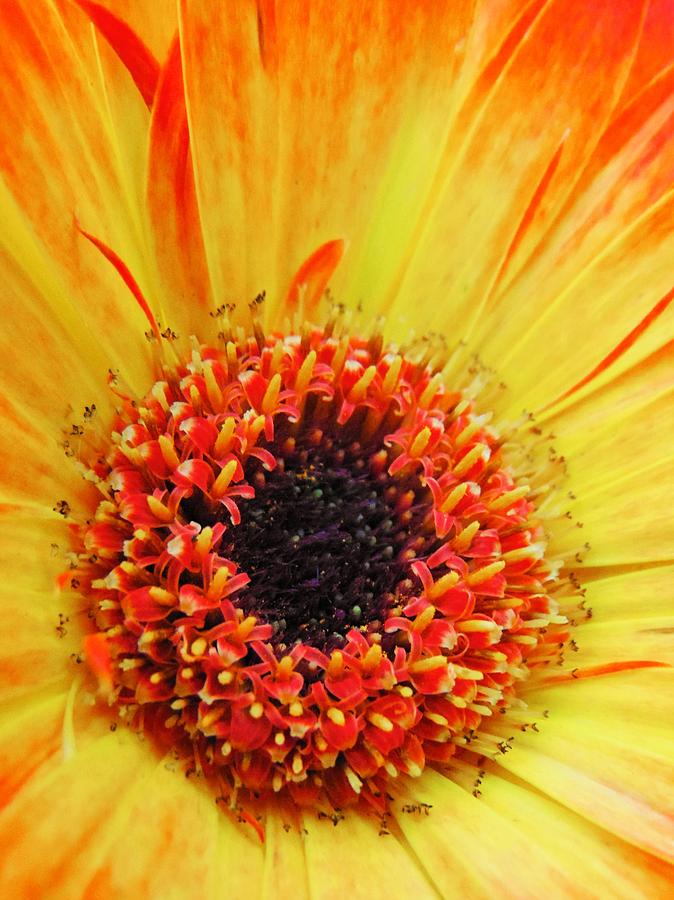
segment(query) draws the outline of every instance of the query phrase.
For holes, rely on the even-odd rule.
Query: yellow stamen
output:
[[[440,507],[441,512],[448,514],[455,508],[465,495],[468,489],[468,483],[462,482],[454,487],[443,501]]]
[[[472,542],[480,527],[479,520],[471,523],[464,528],[457,534],[452,543],[452,546],[455,552],[460,553],[468,549]]]
[[[340,727],[344,726],[346,720],[343,711],[335,707],[332,707],[327,710],[327,717],[336,725]]]
[[[414,619],[413,630],[417,632],[423,631],[433,619],[436,611],[434,605],[429,605]]]
[[[207,641],[203,638],[197,638],[192,644],[190,649],[193,656],[198,657],[202,656],[206,650],[208,646]]]
[[[366,653],[362,663],[363,669],[368,672],[374,670],[381,662],[383,652],[381,646],[378,644],[373,644]]]
[[[424,713],[425,718],[433,723],[438,725],[442,727],[447,727],[449,723],[446,717],[440,714],[428,711]]]
[[[250,634],[257,624],[257,620],[255,616],[248,616],[241,622],[233,634],[236,637],[241,640],[245,640]]]
[[[174,520],[174,516],[166,506],[157,498],[151,495],[147,495],[147,501],[150,511],[155,518],[162,522],[168,523]]]
[[[264,713],[264,708],[261,702],[255,702],[250,706],[249,711],[250,716],[256,720],[261,718]]]
[[[255,444],[258,438],[265,426],[265,416],[261,415],[253,419],[249,426],[248,433],[249,439],[249,443],[251,446]]]
[[[488,619],[471,619],[456,623],[455,628],[459,631],[466,633],[486,633],[494,630],[498,630],[499,626],[492,620]]]
[[[212,496],[216,498],[222,497],[225,493],[235,475],[237,468],[237,461],[232,459],[222,468],[213,485],[211,492]]]
[[[230,451],[233,441],[233,437],[236,425],[236,421],[234,417],[230,415],[222,424],[214,445],[214,456],[221,457]]]
[[[294,665],[292,657],[285,655],[279,662],[277,668],[277,677],[281,679],[287,679],[293,671]]]
[[[213,577],[208,589],[207,594],[208,599],[212,601],[220,598],[226,584],[229,579],[230,575],[228,568],[223,566],[218,569]]]
[[[176,603],[176,598],[174,594],[158,586],[154,586],[149,589],[149,596],[158,604],[162,606],[174,606]]]
[[[344,769],[345,774],[350,785],[356,794],[360,794],[362,786],[362,782],[349,766],[345,766]]]
[[[173,442],[167,435],[163,434],[159,436],[158,441],[162,456],[168,467],[174,470],[180,465],[180,460],[175,450]]]
[[[156,382],[151,389],[152,396],[158,401],[162,409],[165,413],[169,413],[170,407],[167,397],[167,390],[168,386],[166,382]]]
[[[507,508],[526,496],[530,492],[530,487],[527,485],[523,485],[501,495],[490,502],[489,507],[490,511],[498,511]]]
[[[387,396],[393,393],[398,382],[403,360],[401,356],[398,353],[393,359],[390,365],[382,385],[382,392]]]
[[[189,394],[191,404],[197,414],[201,414],[202,404],[202,399],[196,384],[190,385]]]
[[[440,577],[427,592],[428,598],[432,600],[436,599],[441,596],[458,583],[460,575],[455,571],[453,570]]]
[[[431,429],[426,425],[419,433],[414,440],[411,445],[409,452],[410,457],[415,458],[421,455],[426,448],[431,438]]]
[[[441,373],[436,373],[430,380],[419,399],[419,406],[424,409],[428,408],[429,405],[438,391],[442,384],[443,380]]]
[[[466,577],[466,583],[471,586],[475,586],[485,582],[503,570],[507,564],[501,559],[473,572]]]
[[[200,720],[201,727],[209,728],[224,715],[225,710],[224,706],[213,709],[206,713]]]
[[[316,351],[311,350],[305,358],[297,374],[295,385],[295,390],[301,395],[309,384],[312,376],[317,357]]]
[[[375,727],[387,733],[393,732],[394,725],[390,719],[383,715],[375,712],[376,713],[370,713],[367,717],[368,721]]]
[[[212,364],[205,364],[203,371],[207,394],[210,403],[215,413],[222,407],[223,396],[216,379]]]
[[[511,550],[502,554],[501,558],[504,562],[508,563],[530,558],[533,559],[540,559],[543,555],[545,547],[544,543],[533,543],[527,546]]]
[[[376,375],[377,371],[375,366],[369,366],[349,392],[349,400],[354,403],[357,403],[365,397],[368,388],[372,382]]]
[[[459,478],[468,471],[482,458],[488,459],[489,449],[485,444],[479,443],[473,447],[453,469],[453,474]]]
[[[482,427],[482,423],[478,420],[474,420],[467,425],[458,435],[454,441],[456,449],[460,449],[466,445],[471,439]]]
[[[416,674],[422,672],[430,671],[437,668],[447,667],[447,661],[444,656],[438,655],[422,659],[409,666],[409,671]]]
[[[328,675],[333,678],[339,676],[343,670],[344,666],[344,657],[340,650],[335,650],[332,654],[328,665],[327,672]]]
[[[263,413],[268,414],[274,411],[277,407],[281,386],[281,375],[277,372],[272,377],[269,382],[262,401],[261,408]]]
[[[207,526],[202,529],[195,542],[194,549],[198,556],[203,557],[210,550],[212,543],[212,538],[213,532],[211,526]]]

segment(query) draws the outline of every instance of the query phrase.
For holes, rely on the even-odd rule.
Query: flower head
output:
[[[672,877],[671,549],[667,431],[671,418],[671,207],[672,79],[668,4],[627,2],[302,4],[248,3],[109,4],[61,1],[0,8],[13,57],[3,62],[2,186],[5,305],[1,345],[7,448],[3,453],[4,632],[0,640],[0,733],[6,801],[0,816],[10,890],[19,896],[338,896],[491,896],[585,895],[666,896]]]

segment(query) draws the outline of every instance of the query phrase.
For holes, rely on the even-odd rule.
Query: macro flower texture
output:
[[[306,0],[106,0],[17,0],[0,5],[1,401],[0,893],[10,898],[252,898],[666,898],[674,892],[674,544],[672,523],[674,404],[674,5],[673,0]]]

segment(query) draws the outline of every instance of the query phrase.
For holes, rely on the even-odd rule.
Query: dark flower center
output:
[[[250,460],[245,476],[255,487],[255,498],[240,502],[241,523],[226,533],[222,552],[252,579],[246,589],[239,594],[237,604],[247,613],[273,626],[273,649],[282,654],[301,641],[328,652],[343,646],[350,628],[379,633],[393,607],[411,597],[413,584],[408,578],[406,552],[414,542],[415,554],[423,542],[424,521],[432,507],[430,494],[414,477],[393,482],[385,471],[375,476],[368,461],[375,450],[356,442],[345,447],[322,435],[317,447],[306,440],[292,441],[277,440],[270,448],[279,463],[273,471],[267,472],[257,460]],[[203,526],[224,518],[220,511],[215,518],[203,503],[194,497],[183,502],[184,511]],[[385,636],[381,647],[393,646],[394,636]],[[406,502],[401,510],[400,499],[406,493]]]

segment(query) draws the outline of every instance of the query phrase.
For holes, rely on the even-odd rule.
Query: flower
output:
[[[3,884],[12,896],[429,896],[667,896],[674,869],[672,770],[670,463],[672,134],[671,11],[666,3],[600,2],[336,4],[111,3],[48,3],[0,7],[8,54],[2,59],[2,365],[5,436],[2,476],[3,629],[0,638]],[[117,564],[122,520],[127,564],[159,538],[151,575],[218,555],[216,532],[245,508],[244,454],[257,447],[262,468],[279,432],[304,414],[305,389],[339,400],[338,425],[380,410],[373,393],[402,384],[398,408],[433,409],[433,416],[396,422],[382,447],[381,470],[414,472],[438,534],[456,540],[449,472],[486,490],[475,471],[498,444],[504,454],[495,501],[529,478],[534,502],[517,495],[530,539],[485,555],[488,580],[480,582],[467,538],[452,568],[473,592],[519,561],[551,584],[571,632],[549,664],[535,664],[549,634],[532,637],[529,673],[497,718],[458,735],[459,753],[417,771],[393,749],[385,761],[414,777],[390,778],[384,820],[357,809],[299,807],[291,793],[242,808],[242,817],[265,834],[233,821],[202,779],[186,777],[174,755],[158,752],[153,722],[118,723],[122,684],[103,614],[124,605],[125,640],[153,620],[181,625],[196,669],[207,649],[183,621],[213,601],[210,576],[119,588],[110,578],[115,566],[89,577],[105,553]],[[437,588],[431,559],[410,556],[415,606],[390,616],[390,628],[425,666],[395,673],[419,711],[440,668],[441,697],[452,695],[452,628],[465,622]],[[316,702],[327,739],[351,720],[395,736],[418,724],[373,704],[392,695],[378,675],[366,709]],[[239,618],[222,604],[233,659],[253,633],[261,646],[272,643],[268,624]],[[174,509],[201,496],[226,505],[228,519],[178,523]],[[350,368],[338,378],[323,350],[351,316]],[[255,721],[278,715],[279,704],[245,691],[235,701],[248,710],[242,752]],[[111,533],[90,522],[99,501],[93,481],[110,492]],[[172,414],[171,429],[142,433],[145,405]],[[218,594],[238,575],[225,556],[213,562]],[[320,303],[327,283],[344,308],[332,321]],[[162,483],[150,493],[137,478],[144,464]],[[138,641],[121,655],[132,675],[141,654]],[[499,707],[498,692],[476,711],[485,720]],[[93,670],[114,701],[110,708],[97,696]],[[214,409],[234,403],[212,434]],[[386,382],[397,354],[404,377]],[[245,305],[265,291],[251,322]],[[162,677],[141,682],[150,699]]]

